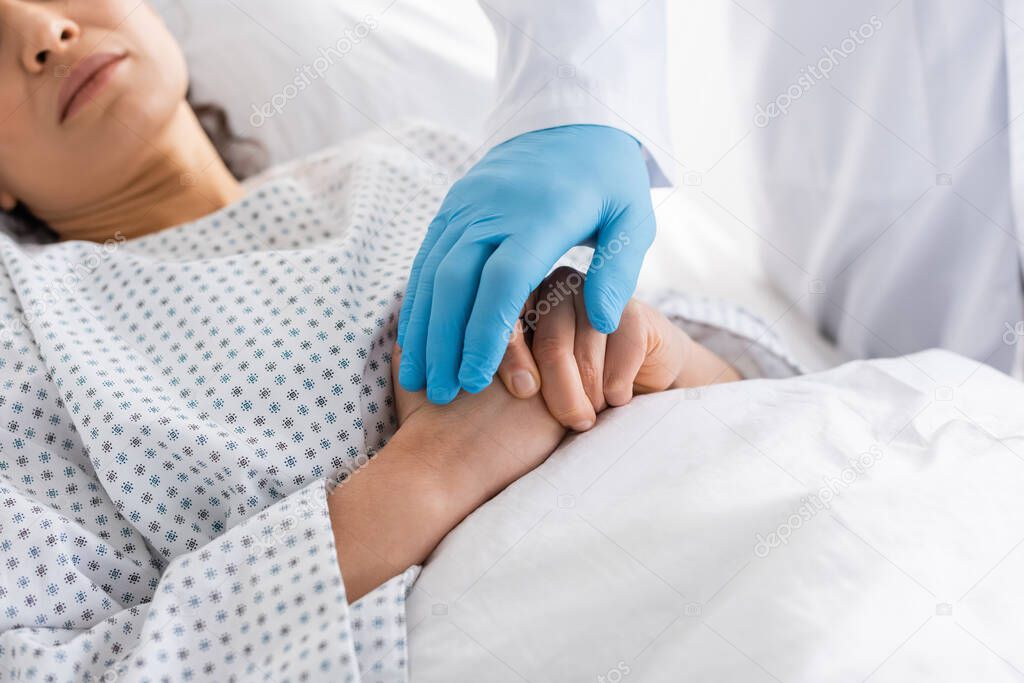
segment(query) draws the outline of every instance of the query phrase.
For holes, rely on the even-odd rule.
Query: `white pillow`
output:
[[[475,0],[449,0],[443,6],[395,0],[244,0],[155,0],[154,4],[180,42],[189,65],[194,100],[224,106],[237,133],[259,139],[266,147],[272,164],[310,153],[372,127],[388,130],[398,118],[417,118],[445,125],[474,139],[491,106],[496,44],[490,25]]]

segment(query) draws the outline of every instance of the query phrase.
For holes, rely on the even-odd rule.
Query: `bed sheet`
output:
[[[806,681],[1019,681],[1024,669],[1024,624],[1017,618],[1024,607],[1024,458],[1024,385],[973,361],[938,350],[898,359],[854,362],[823,373],[776,381],[756,381],[643,397],[602,417],[597,429],[569,440],[542,466],[473,514],[444,541],[424,569],[408,602],[412,681]]]

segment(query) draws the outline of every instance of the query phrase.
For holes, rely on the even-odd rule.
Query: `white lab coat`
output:
[[[733,184],[752,201],[746,208],[726,206],[763,237],[765,266],[771,279],[843,349],[856,356],[893,356],[939,345],[1010,371],[1017,339],[1024,334],[1018,218],[1024,211],[1024,27],[1024,0],[867,0],[857,3],[780,0],[738,0],[729,6],[734,108],[751,133],[734,153],[747,158],[747,173]],[[665,99],[665,8],[663,0],[564,0],[555,4],[514,0],[480,0],[499,37],[498,105],[490,124],[496,142],[530,130],[569,123],[600,123],[625,129],[645,144],[654,185],[671,178],[676,167],[669,140]]]
[[[491,21],[498,36],[497,104],[487,123],[491,145],[529,131],[577,123],[608,125],[629,132],[643,144],[653,185],[663,185],[675,174],[667,116],[664,0],[560,0],[554,3],[537,0],[480,0],[480,4]]]
[[[773,280],[841,346],[857,356],[890,356],[935,346],[949,348],[1007,371],[1012,368],[1022,313],[1020,225],[1024,199],[1024,0],[865,0],[855,3],[778,0],[740,0],[729,7],[732,70],[740,97],[733,103],[752,131],[743,146],[749,175],[741,181],[753,193],[753,204],[739,216],[764,238],[764,261]]]

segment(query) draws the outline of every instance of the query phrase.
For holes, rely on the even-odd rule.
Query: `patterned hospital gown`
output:
[[[366,462],[397,428],[389,373],[398,307],[408,266],[450,180],[467,162],[467,148],[448,134],[410,125],[394,137],[374,135],[269,172],[249,183],[246,199],[195,222],[131,241],[27,245],[0,233],[0,618],[0,681],[403,681],[408,677],[404,601],[417,570],[412,568],[349,606],[334,547],[324,491]],[[759,334],[756,323],[732,310],[733,341]],[[674,314],[684,315],[707,305],[676,299]]]

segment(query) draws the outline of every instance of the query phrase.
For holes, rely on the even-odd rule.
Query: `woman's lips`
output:
[[[126,55],[113,53],[98,53],[84,58],[73,68],[60,90],[58,98],[58,117],[61,124],[69,119],[97,95],[109,81],[114,71]]]

